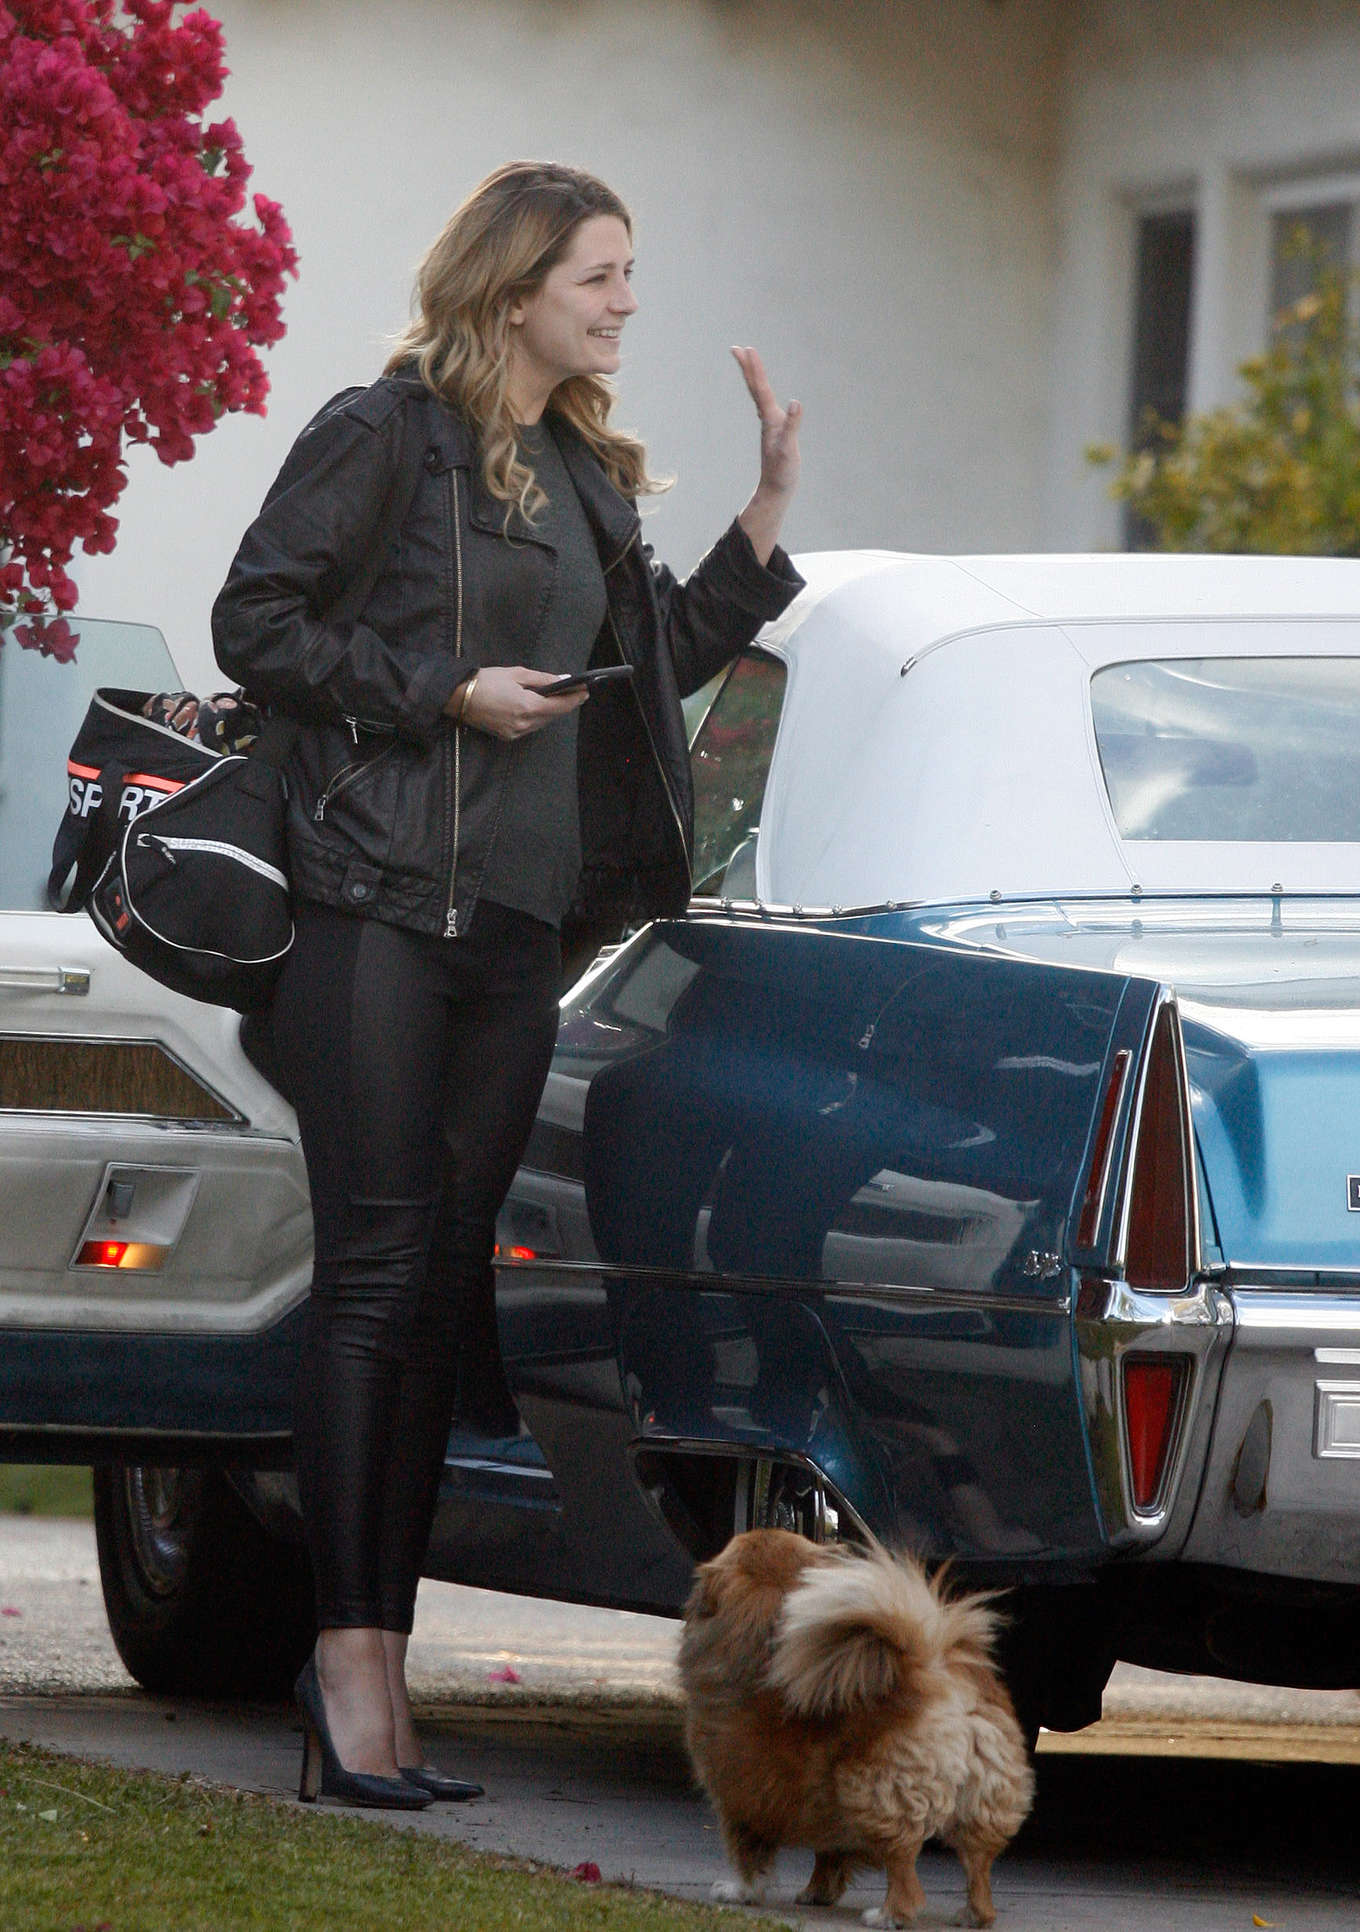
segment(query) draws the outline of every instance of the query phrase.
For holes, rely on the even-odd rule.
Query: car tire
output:
[[[94,1470],[94,1515],[103,1594],[113,1640],[127,1669],[145,1689],[163,1694],[275,1699],[286,1696],[315,1639],[310,1571],[303,1549],[268,1535],[221,1473],[212,1469],[112,1463]]]

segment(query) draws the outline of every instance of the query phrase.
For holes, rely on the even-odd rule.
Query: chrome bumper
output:
[[[1181,1555],[1182,1559],[1267,1574],[1328,1582],[1360,1583],[1360,1293],[1245,1286],[1230,1288],[1235,1333],[1221,1375],[1219,1397],[1197,1509]]]

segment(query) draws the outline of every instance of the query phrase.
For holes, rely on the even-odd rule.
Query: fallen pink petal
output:
[[[15,1606],[6,1605],[0,1607],[0,1615],[7,1617],[19,1617],[23,1614],[21,1609]]]
[[[518,1684],[522,1681],[519,1675],[512,1666],[507,1665],[488,1673],[489,1681],[511,1684]]]

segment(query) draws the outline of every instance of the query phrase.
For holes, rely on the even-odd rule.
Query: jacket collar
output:
[[[604,569],[609,570],[633,541],[640,527],[640,520],[635,506],[614,487],[579,432],[559,416],[554,416],[552,427],[566,467],[596,538]]]
[[[581,435],[558,415],[550,425],[599,547],[603,567],[608,571],[631,544],[641,525],[635,506],[615,489]],[[469,519],[474,527],[499,535],[505,530],[505,506],[485,487],[473,432],[461,416],[432,397],[429,466],[436,474],[453,467],[468,471]],[[516,509],[510,517],[509,534],[517,540],[542,540]]]

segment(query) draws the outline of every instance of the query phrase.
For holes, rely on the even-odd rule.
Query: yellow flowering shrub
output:
[[[1237,368],[1245,393],[1233,404],[1169,423],[1148,414],[1144,446],[1123,453],[1110,445],[1088,445],[1086,459],[1096,466],[1115,466],[1109,494],[1129,505],[1150,532],[1152,547],[1163,550],[1360,556],[1360,332],[1353,316],[1352,277],[1335,268],[1319,264],[1315,289],[1276,316],[1269,348]]]

